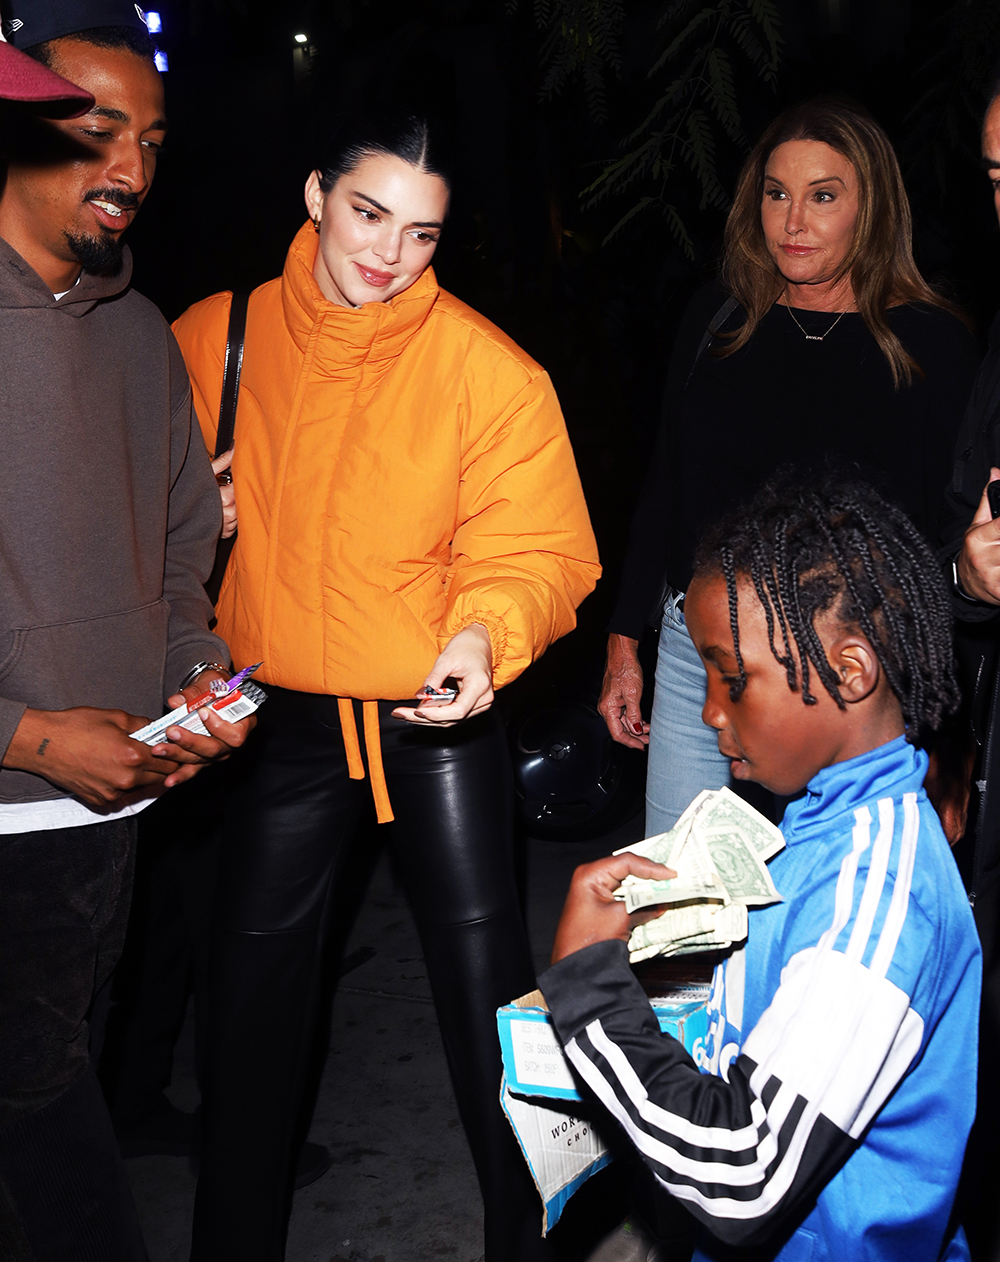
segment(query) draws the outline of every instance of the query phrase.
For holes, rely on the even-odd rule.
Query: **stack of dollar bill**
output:
[[[746,938],[748,926],[747,908],[782,901],[764,863],[785,846],[780,830],[728,788],[699,793],[671,830],[615,852],[632,851],[676,870],[676,879],[650,880],[627,876],[614,897],[624,901],[629,912],[665,904],[664,914],[635,928],[628,943],[632,963],[659,955],[679,955],[723,949]]]

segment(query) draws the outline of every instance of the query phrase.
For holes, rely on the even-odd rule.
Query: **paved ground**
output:
[[[334,1161],[328,1174],[296,1195],[289,1236],[287,1262],[478,1262],[482,1257],[480,1201],[473,1168],[451,1094],[424,967],[412,918],[385,859],[378,863],[343,955],[348,968],[335,997],[329,1049],[310,1137],[330,1148]],[[186,1262],[195,1179],[183,1158],[145,1157],[127,1163],[152,1262]],[[539,970],[547,964],[554,929],[573,867],[641,836],[641,815],[610,836],[586,843],[526,842],[526,882],[529,929]],[[600,1244],[624,1212],[624,1195],[613,1165],[580,1193],[553,1234],[561,1262],[583,1262],[598,1250],[600,1262],[645,1262],[646,1249],[629,1240]],[[171,1098],[187,1110],[198,1102],[193,1072],[193,1030],[190,1017],[180,1042]]]

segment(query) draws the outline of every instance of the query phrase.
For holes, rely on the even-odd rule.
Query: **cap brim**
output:
[[[45,114],[71,118],[87,111],[94,103],[93,96],[6,42],[0,42],[0,99],[24,103]]]

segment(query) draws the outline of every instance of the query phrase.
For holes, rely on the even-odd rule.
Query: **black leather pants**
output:
[[[215,1262],[226,1256],[246,1262],[281,1262],[291,1193],[291,1159],[317,1019],[329,905],[347,844],[371,790],[369,781],[350,781],[335,699],[267,686],[268,696],[248,758],[256,759],[224,844],[213,947],[204,1111],[205,1139],[195,1210],[192,1262]],[[475,1161],[484,1201],[486,1262],[528,1262],[548,1256],[540,1234],[540,1202],[497,1097],[501,1068],[495,1021],[495,1008],[534,986],[534,972],[513,879],[510,772],[501,723],[490,713],[449,729],[420,729],[389,717],[393,704],[380,702],[383,760],[395,817],[391,844],[415,914],[459,1110]]]

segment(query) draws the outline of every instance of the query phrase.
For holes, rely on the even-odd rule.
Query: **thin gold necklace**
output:
[[[847,312],[849,308],[839,313],[832,325],[828,328],[824,334],[820,335],[809,334],[797,319],[791,306],[787,305],[785,306],[797,326],[803,334],[806,340],[813,340],[822,342],[833,330]]]

